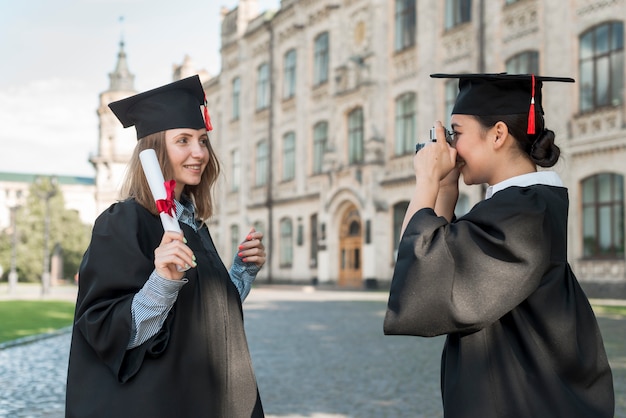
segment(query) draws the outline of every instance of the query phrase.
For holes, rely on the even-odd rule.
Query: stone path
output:
[[[380,292],[317,291],[310,288],[296,289],[259,288],[253,290],[245,305],[247,335],[261,395],[268,418],[442,418],[439,387],[439,362],[443,338],[387,337],[382,335],[382,323],[386,305],[386,293]],[[0,349],[0,417],[39,418],[63,418],[65,383],[70,336],[68,332],[33,342]],[[614,373],[617,402],[615,418],[626,418],[626,318],[602,314],[599,319]]]

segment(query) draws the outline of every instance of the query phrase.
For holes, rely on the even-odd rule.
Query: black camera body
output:
[[[453,133],[446,128],[444,126],[445,138],[446,142],[451,145],[453,144],[453,139],[452,137]],[[436,129],[435,127],[431,127],[429,132],[430,136],[430,142],[436,142]],[[415,151],[416,153],[424,147],[428,143],[417,143],[415,147]]]

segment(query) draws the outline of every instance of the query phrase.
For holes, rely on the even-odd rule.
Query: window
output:
[[[268,146],[265,141],[262,141],[257,144],[256,155],[256,177],[255,186],[264,186],[267,184],[267,180],[269,165],[269,159]]]
[[[232,183],[231,190],[232,192],[236,192],[239,190],[241,182],[241,168],[240,153],[239,149],[232,150],[231,157],[232,168],[231,179]]]
[[[520,0],[505,0],[505,4],[512,4],[517,2]]]
[[[293,228],[291,219],[285,218],[280,221],[280,248],[279,252],[280,260],[280,267],[291,267],[293,262]]]
[[[239,226],[233,223],[230,227],[230,233],[231,247],[233,256],[238,253],[238,246],[240,245],[240,241],[241,239],[239,235]]]
[[[262,221],[258,220],[253,223],[253,227],[257,232],[261,232],[265,234],[265,229],[264,224]]]
[[[328,128],[327,122],[323,121],[316,124],[313,129],[313,174],[318,174],[322,173],[323,167],[323,159],[327,144]]]
[[[415,43],[416,17],[416,13],[415,9],[416,5],[416,0],[396,0],[395,7],[395,51],[400,51],[414,45]]]
[[[397,258],[397,253],[399,245],[401,238],[401,230],[404,219],[409,203],[408,201],[404,201],[398,203],[393,206],[393,238],[394,260],[398,259]]]
[[[415,148],[416,136],[415,94],[416,93],[407,93],[400,96],[396,101],[395,110],[396,108],[395,127],[395,155],[402,155],[414,152]]]
[[[295,96],[296,82],[296,53],[295,49],[291,49],[285,54],[284,61],[284,77],[283,94],[283,98],[287,99]]]
[[[446,0],[445,28],[450,29],[456,26],[471,20],[471,0]]]
[[[621,175],[609,173],[602,173],[586,179],[582,182],[583,240],[583,257],[588,258],[624,258],[624,181]]]
[[[512,57],[506,61],[506,72],[512,74],[535,74],[539,73],[539,55],[537,51],[524,51]]]
[[[257,93],[256,110],[261,110],[266,109],[269,105],[269,68],[268,64],[263,64],[258,67],[257,74]]]
[[[295,176],[295,132],[289,132],[283,136],[283,153],[282,176],[282,180],[285,181],[293,180]]]
[[[318,219],[317,214],[313,214],[310,218],[310,244],[311,242],[310,251],[310,267],[314,268],[317,267],[318,251]]]
[[[232,120],[238,120],[240,116],[240,103],[241,85],[241,81],[239,77],[238,77],[233,80],[232,85]]]
[[[328,32],[324,32],[316,37],[314,43],[314,73],[313,84],[316,86],[324,83],[328,81],[329,63],[329,37]]]
[[[364,132],[363,111],[360,107],[353,110],[348,116],[348,156],[350,164],[362,163],[364,160]]]
[[[600,25],[582,34],[580,38],[580,78],[580,108],[581,112],[591,111],[600,107],[621,105],[623,100],[624,74],[624,37],[623,24],[619,22],[613,22]]]

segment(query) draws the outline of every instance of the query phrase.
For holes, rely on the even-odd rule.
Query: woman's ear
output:
[[[504,122],[498,121],[492,128],[493,133],[494,137],[494,149],[500,149],[511,139],[509,134],[508,127]]]

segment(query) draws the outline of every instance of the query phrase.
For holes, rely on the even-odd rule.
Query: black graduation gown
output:
[[[79,271],[79,288],[71,346],[67,382],[66,417],[217,417],[221,418],[262,417],[263,413],[245,335],[240,297],[215,249],[208,232],[199,234],[186,225],[181,224],[185,236],[197,259],[197,267],[186,271],[188,283],[183,286],[173,307],[160,331],[141,346],[126,351],[131,332],[131,306],[133,297],[143,286],[154,268],[154,251],[161,241],[163,230],[160,220],[131,199],[113,205],[96,220],[90,245],[85,254]]]
[[[614,417],[614,397],[612,376],[595,316],[567,261],[567,223],[568,197],[566,188],[537,185],[528,187],[510,187],[479,203],[466,215],[449,223],[430,209],[422,209],[412,217],[401,240],[384,323],[385,335],[447,336],[442,357],[441,381],[444,417],[569,417]]]

